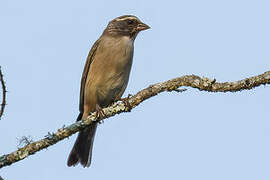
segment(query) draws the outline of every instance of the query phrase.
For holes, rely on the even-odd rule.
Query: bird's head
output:
[[[139,32],[150,28],[148,25],[140,21],[136,16],[130,15],[125,15],[116,18],[111,21],[110,21],[108,25],[104,31],[104,34],[106,34],[114,36],[128,36],[132,38],[135,38]]]

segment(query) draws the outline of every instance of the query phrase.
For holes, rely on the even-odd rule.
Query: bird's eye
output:
[[[133,20],[129,20],[126,22],[130,25],[134,23],[134,21]]]

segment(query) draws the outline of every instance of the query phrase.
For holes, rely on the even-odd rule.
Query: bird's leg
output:
[[[103,123],[103,119],[107,117],[106,116],[102,108],[97,104],[96,105],[96,119],[98,119],[100,124]]]
[[[122,98],[120,99],[128,109],[129,113],[131,111],[132,107],[129,102],[129,100],[132,95],[131,94],[127,94],[129,95],[125,98]]]

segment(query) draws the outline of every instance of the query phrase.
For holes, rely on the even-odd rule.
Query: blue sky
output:
[[[215,1],[211,0],[169,1],[126,1],[122,0],[108,1],[68,1],[0,0],[0,50],[0,64],[4,73],[8,90],[8,105],[4,116],[0,122],[0,139],[1,143],[0,154],[5,154],[14,151],[18,144],[18,138],[29,135],[35,140],[42,138],[49,132],[74,122],[78,113],[80,79],[87,54],[94,41],[99,37],[110,20],[123,14],[133,14],[151,26],[150,30],[140,33],[136,39],[133,65],[129,83],[125,95],[133,94],[151,84],[188,74],[193,74],[214,78],[218,81],[233,81],[259,74],[269,70],[270,64],[270,27],[269,23],[270,11],[270,2],[261,0],[254,1],[240,0]],[[235,93],[208,93],[189,88],[185,93],[163,93],[143,103],[130,113],[121,114],[107,120],[98,129],[95,141],[92,166],[88,169],[80,167],[70,168],[66,167],[66,160],[75,140],[76,135],[11,166],[0,169],[0,175],[6,179],[70,179],[143,179],[228,180],[270,179],[270,155],[269,86],[263,86],[252,90]]]

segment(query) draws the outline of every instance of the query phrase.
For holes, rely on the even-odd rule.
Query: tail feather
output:
[[[90,125],[90,126],[79,132],[79,134],[73,147],[68,158],[67,165],[70,166],[75,166],[79,163],[80,163],[85,167],[89,167],[91,163],[92,153],[94,139],[97,126],[97,123],[95,122]],[[80,116],[81,115],[79,115],[78,120]]]

